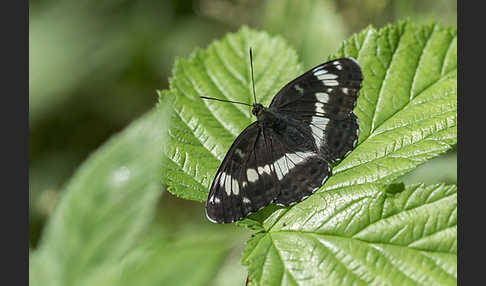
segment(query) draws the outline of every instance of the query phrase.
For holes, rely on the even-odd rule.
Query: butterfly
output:
[[[353,111],[363,77],[359,63],[351,58],[339,58],[319,65],[309,70],[287,84],[275,96],[267,108],[257,102],[253,83],[254,104],[250,105],[252,114],[258,119],[242,131],[232,144],[216,173],[210,188],[205,208],[207,217],[212,223],[230,223],[241,219],[257,211],[271,203],[283,206],[289,206],[305,199],[321,187],[331,174],[330,163],[342,160],[355,146],[358,136],[358,120]],[[253,77],[252,50],[250,49],[251,72]]]

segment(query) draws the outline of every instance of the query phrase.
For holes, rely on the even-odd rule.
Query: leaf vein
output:
[[[445,67],[446,67],[445,63],[449,55],[449,52],[453,45],[454,41],[457,37],[457,35],[455,35],[450,41],[449,45],[443,59],[441,67],[441,74],[442,76],[445,72]]]
[[[445,200],[449,200],[451,196],[456,196],[456,193],[452,193],[441,198],[430,202],[426,202],[423,204],[419,205],[406,209],[404,209],[399,212],[391,214],[382,218],[381,220],[373,222],[373,223],[368,225],[361,229],[356,233],[352,236],[353,238],[359,235],[364,231],[371,227],[372,227],[377,224],[384,220],[387,220],[393,217],[405,214],[417,209],[428,207],[429,205],[436,204],[440,202]]]
[[[397,54],[397,51],[403,37],[403,35],[402,34],[398,40],[397,46],[394,48],[394,50],[390,42],[389,44],[392,49],[392,53],[390,62],[387,64],[385,74],[383,79],[380,83],[379,91],[378,92],[378,96],[375,107],[373,110],[372,120],[370,128],[370,133],[371,133],[376,129],[374,126],[375,124],[377,111],[380,105],[380,103],[383,97],[383,88],[384,84],[387,80],[387,79],[390,75],[390,68],[392,65],[394,61]],[[378,46],[377,44],[377,48],[378,50]]]
[[[413,92],[417,77],[417,72],[420,68],[422,63],[425,52],[427,48],[431,41],[430,40],[434,34],[436,30],[434,29],[427,37],[424,44],[420,43],[423,48],[421,49],[419,59],[415,69],[414,70],[414,74],[411,85],[409,91],[409,100],[405,106],[415,97]],[[414,34],[417,40],[418,41],[419,41],[416,36],[416,34]]]

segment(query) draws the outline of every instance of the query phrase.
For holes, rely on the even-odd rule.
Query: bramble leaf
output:
[[[249,240],[243,258],[243,263],[249,266],[249,278],[254,285],[456,285],[457,221],[457,190],[456,186],[436,185],[427,186],[421,185],[409,186],[399,193],[389,194],[382,185],[369,184],[365,186],[359,185],[319,193],[281,214],[277,222],[270,224],[264,223],[265,232],[260,233]]]

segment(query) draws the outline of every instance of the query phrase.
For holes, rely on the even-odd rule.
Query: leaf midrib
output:
[[[418,248],[400,244],[396,244],[388,242],[375,242],[354,237],[350,237],[327,233],[318,233],[309,231],[293,230],[280,230],[276,231],[271,231],[265,234],[265,236],[274,234],[283,233],[301,234],[304,235],[315,236],[328,237],[337,238],[341,240],[349,240],[353,241],[354,240],[365,243],[371,245],[378,245],[376,246],[383,245],[404,248],[420,252],[429,253],[436,253],[449,255],[456,256],[457,253],[438,250],[431,250]]]
[[[372,134],[374,130],[377,130],[374,126],[375,124],[377,111],[381,101],[382,101],[383,95],[382,97],[384,83],[387,82],[387,77],[388,79],[389,75],[390,68],[394,62],[395,58],[397,54],[397,50],[399,49],[401,42],[403,38],[403,34],[401,34],[398,40],[398,42],[394,50],[393,50],[391,59],[386,68],[385,77],[384,75],[383,80],[380,81],[380,88],[379,86],[378,96],[375,104],[375,108],[373,110],[372,120],[370,126],[369,134]],[[379,58],[378,56],[378,52],[376,52],[377,58]],[[377,44],[376,48],[378,49],[379,46]],[[366,140],[365,138],[363,141]],[[392,45],[389,46],[392,47]],[[388,36],[389,38],[389,33]]]
[[[444,64],[448,58],[450,49],[451,49],[452,45],[457,38],[457,34],[453,36],[450,42],[447,50],[445,54],[444,58],[442,62],[441,71],[441,75],[444,75],[444,72],[446,72],[444,69],[445,65]],[[451,71],[447,72],[448,74]]]
[[[437,203],[441,201],[449,198],[453,196],[457,196],[457,192],[453,192],[434,200],[428,201],[428,200],[431,195],[430,193],[425,203],[409,208],[403,209],[395,213],[385,216],[381,215],[379,219],[372,223],[366,226],[355,233],[354,233],[352,237],[346,237],[351,238],[361,240],[361,239],[354,237],[358,234],[370,226],[371,226],[382,220],[387,219],[396,215],[411,211],[418,208],[425,207],[429,205]],[[285,213],[281,214],[279,218],[266,230],[263,224],[262,228],[265,230],[265,235],[271,233],[282,232],[311,233],[317,233],[312,231],[290,230],[284,230],[280,229],[275,231],[274,228],[277,224],[295,205],[286,208]],[[336,189],[332,189],[332,191],[336,191],[340,189],[338,188]],[[339,237],[345,237],[343,236],[333,235]],[[417,188],[421,187],[418,184]],[[384,208],[382,205],[382,211]],[[408,244],[416,242],[414,241]],[[374,184],[372,183],[366,183],[369,184]],[[450,225],[446,227],[451,227]],[[327,235],[332,235],[331,233]],[[366,241],[365,239],[361,241]],[[395,245],[394,243],[390,245]]]
[[[409,91],[409,98],[408,102],[410,102],[417,96],[422,92],[417,93],[417,95],[413,95],[413,90],[416,82],[417,72],[419,69],[422,63],[423,57],[432,37],[436,31],[436,29],[437,25],[435,24],[432,29],[432,32],[428,36],[424,45],[422,49],[421,50],[419,59],[416,67],[414,71],[414,75],[412,81]],[[417,38],[416,34],[414,33],[415,39],[416,37],[417,42],[421,43],[420,42]],[[408,105],[408,104],[409,103],[405,104]]]

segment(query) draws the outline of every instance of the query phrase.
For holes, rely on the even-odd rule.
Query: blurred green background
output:
[[[193,0],[149,1],[107,0],[103,1],[40,0],[30,1],[29,46],[29,163],[30,247],[35,248],[46,220],[54,209],[65,184],[81,162],[113,134],[121,130],[130,122],[152,108],[157,101],[156,89],[166,89],[175,57],[187,57],[195,47],[203,48],[226,33],[235,31],[243,25],[265,30],[274,35],[281,35],[296,49],[306,69],[323,62],[337,47],[340,42],[369,25],[379,27],[407,18],[419,23],[428,23],[434,20],[445,25],[456,25],[457,2],[453,0],[422,1],[418,0],[366,0],[362,1],[342,0],[309,1],[287,0]],[[170,229],[182,229],[188,226],[207,223],[202,204],[176,198],[166,192],[161,199],[157,221]],[[457,183],[455,150],[431,161],[402,179],[406,182],[438,182]],[[234,265],[238,265],[243,245],[234,252]],[[226,265],[227,273],[241,270],[230,263]]]

